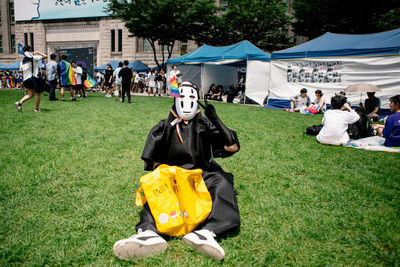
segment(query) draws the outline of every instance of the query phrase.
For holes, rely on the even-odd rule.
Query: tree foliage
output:
[[[295,20],[297,21],[293,23],[295,34],[306,36],[310,38],[314,38],[326,32],[357,34],[364,34],[390,30],[400,27],[400,1],[396,0],[382,0],[378,1],[374,0],[295,0],[293,4]]]
[[[289,43],[287,28],[290,22],[290,18],[286,13],[286,3],[281,0],[232,0],[222,1],[224,5],[216,6],[215,0],[112,0],[108,8],[109,14],[124,21],[132,36],[148,39],[152,48],[156,64],[160,66],[156,53],[157,45],[167,46],[168,50],[167,58],[170,58],[176,41],[194,40],[199,44],[207,44],[219,46],[231,44],[246,40],[265,50],[270,51],[287,47]],[[164,64],[165,58],[164,52],[161,48],[162,54],[162,61]]]
[[[248,40],[262,49],[269,51],[277,50],[285,48],[289,45],[288,31],[287,29],[290,22],[290,18],[287,14],[287,7],[285,2],[280,0],[271,0],[267,1],[263,0],[228,0],[226,10],[222,15],[224,30],[227,36],[226,36],[225,40],[230,43],[235,43],[244,40]]]
[[[197,32],[204,32],[207,28],[213,17],[217,9],[213,0],[195,0],[191,1],[181,0],[112,0],[108,7],[108,12],[113,16],[122,19],[132,36],[143,38],[148,40],[152,49],[155,62],[159,68],[160,64],[156,54],[157,45],[167,47],[168,53],[167,58],[170,58],[175,44],[176,40],[182,41],[193,40],[193,35]],[[160,49],[162,56],[162,64],[165,60],[164,49]]]

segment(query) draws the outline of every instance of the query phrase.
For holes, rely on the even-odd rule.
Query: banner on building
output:
[[[111,0],[14,0],[15,17],[16,21],[48,20],[53,19],[87,18],[88,17],[102,17],[107,16],[106,9]]]

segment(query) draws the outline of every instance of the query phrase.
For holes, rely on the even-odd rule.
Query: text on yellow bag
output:
[[[209,192],[202,177],[202,169],[188,170],[179,167],[162,164],[152,172],[145,175],[140,178],[141,187],[137,190],[136,197],[136,206],[143,206],[147,201],[159,232],[173,236],[181,236],[191,232],[202,222],[207,218],[211,211],[212,207],[212,200]],[[140,195],[142,190],[145,196]]]

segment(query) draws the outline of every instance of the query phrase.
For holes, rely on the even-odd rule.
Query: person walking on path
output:
[[[28,92],[22,99],[15,103],[16,107],[18,111],[22,111],[22,104],[26,101],[35,96],[35,107],[34,112],[40,112],[39,106],[40,104],[40,95],[43,89],[44,88],[39,88],[38,83],[35,79],[39,79],[39,69],[38,65],[40,60],[47,58],[47,55],[39,52],[33,52],[30,46],[25,46],[23,49],[25,56],[22,61],[21,68],[23,72],[23,84],[25,88]]]
[[[121,85],[122,85],[122,89],[121,102],[124,102],[125,100],[125,93],[127,94],[128,98],[128,103],[131,103],[131,97],[130,90],[131,80],[133,76],[132,70],[129,67],[128,69],[129,62],[130,61],[126,60],[124,62],[124,67],[119,71],[118,76],[122,78]]]

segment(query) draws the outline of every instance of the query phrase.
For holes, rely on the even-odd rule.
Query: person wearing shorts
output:
[[[41,60],[47,58],[47,55],[39,52],[33,52],[30,46],[25,46],[23,49],[25,56],[22,61],[21,68],[23,72],[23,84],[28,93],[22,99],[15,103],[16,107],[18,111],[22,111],[22,104],[26,101],[35,96],[35,107],[34,112],[40,112],[39,106],[40,104],[40,95],[43,89],[38,87],[38,82],[33,81],[39,77],[39,69],[38,65]]]

